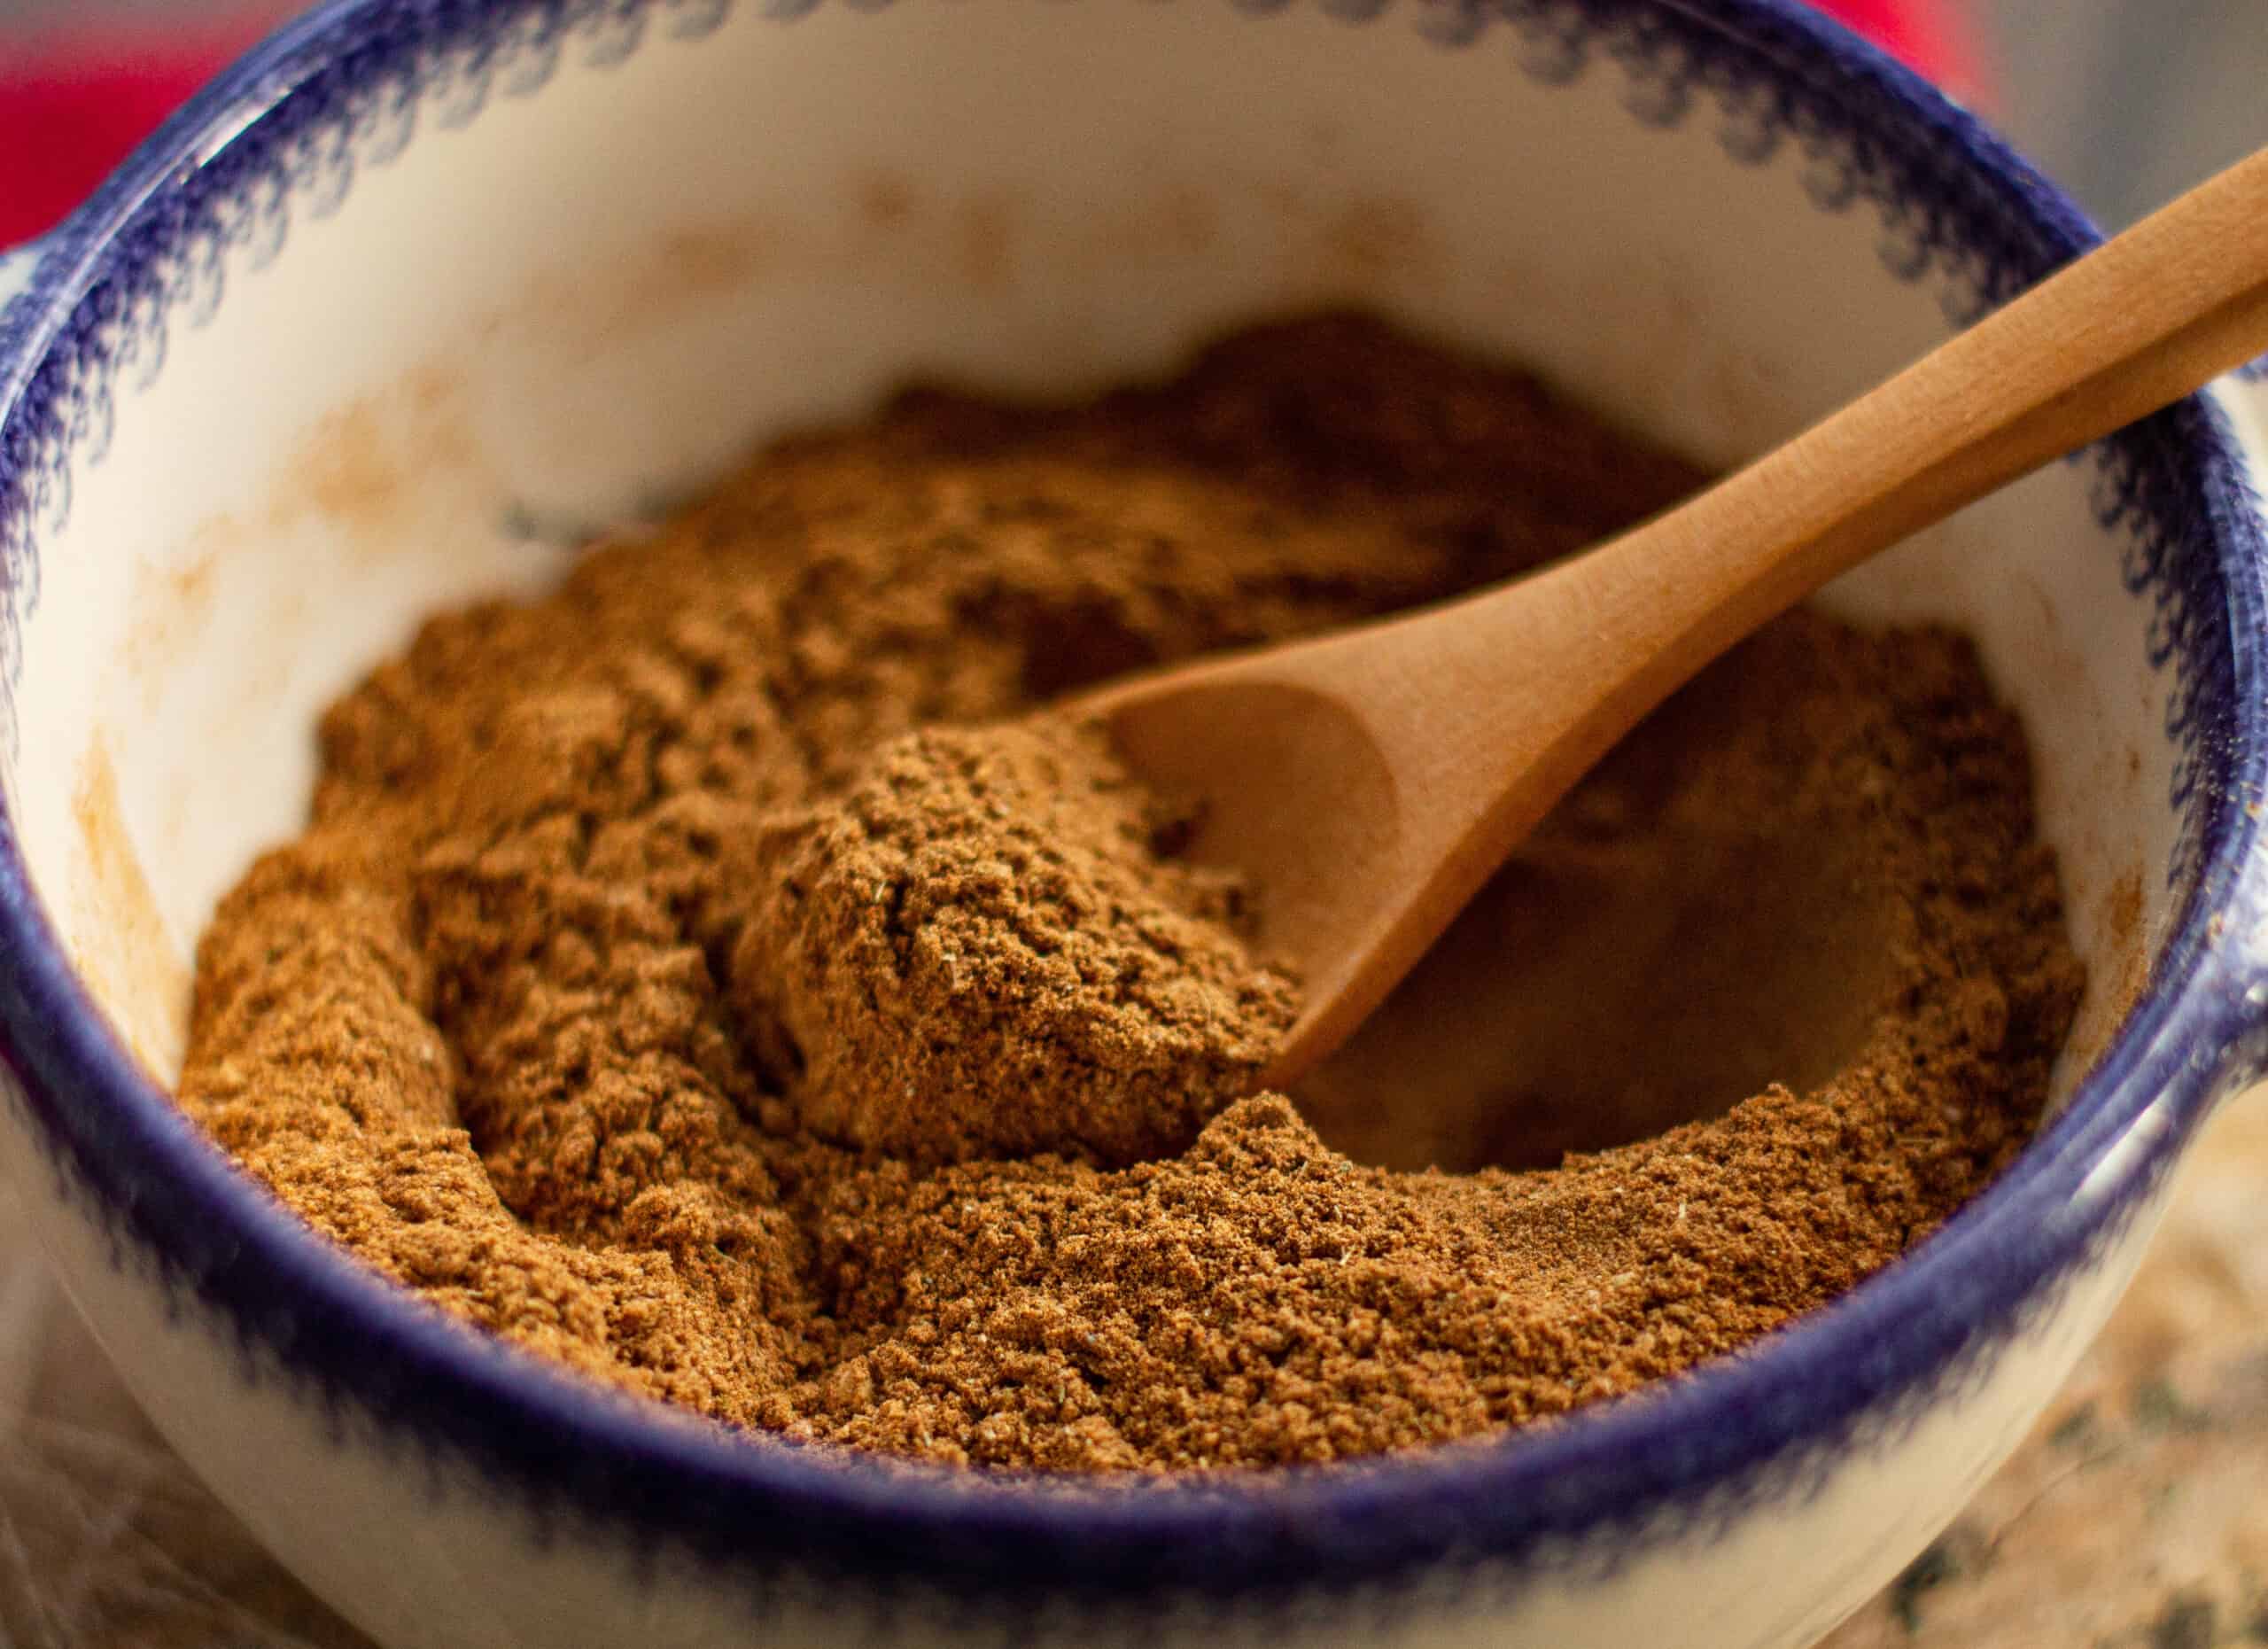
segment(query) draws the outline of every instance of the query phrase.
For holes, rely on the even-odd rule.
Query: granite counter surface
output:
[[[1829,1649],[2205,1649],[2268,1643],[2268,1091],[2253,1091],[2220,1114],[2185,1164],[2174,1204],[2129,1294],[2023,1446],[1949,1529],[1893,1585],[1827,1641]]]

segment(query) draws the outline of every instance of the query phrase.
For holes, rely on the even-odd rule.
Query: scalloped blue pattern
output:
[[[0,583],[0,683],[19,679],[15,633],[37,603],[35,543],[68,519],[73,459],[98,463],[106,445],[120,377],[144,388],[161,369],[171,324],[205,325],[220,308],[232,257],[258,270],[279,254],[295,214],[317,222],[338,209],[361,168],[385,166],[413,141],[421,119],[445,132],[473,122],[494,97],[532,97],[571,59],[605,68],[626,60],[655,36],[689,43],[714,34],[730,13],[733,0],[509,0],[494,5],[408,8],[422,27],[396,27],[348,82],[333,89],[320,74],[186,182],[154,230],[162,250],[121,260],[115,286],[91,297],[73,350],[55,350],[8,426],[0,498],[0,564],[23,572]],[[1708,109],[1722,151],[1742,165],[1763,165],[1790,143],[1803,152],[1802,186],[1817,208],[1837,214],[1866,204],[1881,221],[1876,247],[1884,268],[1908,283],[1935,276],[1948,320],[1965,325],[2023,288],[2039,248],[2001,222],[1984,237],[1930,168],[1934,155],[1897,155],[1857,130],[1848,111],[1774,73],[1759,73],[1752,45],[1696,26],[1690,15],[1630,0],[1412,0],[1415,27],[1443,48],[1470,47],[1494,27],[1509,30],[1515,64],[1538,83],[1565,86],[1604,63],[1624,75],[1623,105],[1643,124],[1669,128]],[[2207,844],[2194,798],[2200,751],[2218,730],[2202,709],[2222,701],[2213,641],[2172,562],[2188,525],[2148,505],[2149,467],[2108,446],[2093,455],[2104,473],[2096,491],[2102,524],[2134,533],[2127,587],[2155,603],[2153,662],[2176,671],[2169,731],[2179,749],[2169,800],[2183,825],[2166,876],[2179,892],[2193,887]],[[1354,25],[1385,12],[1388,0],[1315,0],[1332,17]],[[17,737],[12,701],[0,708],[0,744],[12,758]],[[776,0],[765,14],[786,19],[811,9],[803,0]],[[1289,0],[1242,0],[1240,9],[1264,16]]]
[[[105,454],[119,388],[147,389],[162,369],[173,326],[205,326],[221,308],[231,261],[259,271],[281,253],[295,217],[318,222],[340,208],[362,168],[386,166],[413,142],[422,121],[444,133],[470,125],[494,97],[537,95],[567,59],[606,68],[629,59],[652,35],[687,43],[714,34],[729,14],[732,0],[523,0],[520,4],[398,8],[408,15],[351,59],[319,71],[181,183],[165,206],[113,245],[105,282],[85,299],[12,413],[0,452],[0,681],[12,688],[21,674],[17,634],[38,602],[36,544],[67,522],[74,463],[97,463]],[[12,341],[45,281],[39,278],[0,315],[0,342]],[[18,737],[12,696],[0,723],[0,739],[12,759]],[[50,267],[70,254],[68,228],[50,253]]]
[[[942,1609],[1034,1624],[1067,1598],[1153,1622],[1195,1599],[1232,1600],[1291,1630],[1326,1591],[1376,1612],[1506,1594],[1538,1571],[1603,1578],[1666,1544],[1715,1542],[1756,1507],[1818,1494],[1838,1460],[1885,1449],[1981,1383],[2011,1342],[2035,1334],[2162,1185],[2187,1124],[2268,1055],[2268,1033],[2218,974],[2185,997],[2186,1016],[2128,1036],[2082,1098],[1992,1195],[1873,1284],[1787,1332],[1770,1357],[1710,1368],[1646,1399],[1501,1446],[1070,1505],[975,1479],[667,1435],[551,1379],[416,1312],[320,1247],[159,1116],[165,1102],[97,1028],[92,1007],[44,930],[6,820],[0,826],[0,1015],[13,1075],[0,1088],[40,1141],[55,1191],[106,1235],[113,1263],[237,1345],[240,1374],[321,1408],[338,1443],[415,1458],[435,1496],[464,1492],[457,1461],[477,1466],[482,1497],[544,1544],[571,1532],[705,1554],[758,1610],[819,1584],[874,1633]],[[60,233],[27,293],[0,312],[0,353],[14,397],[0,432],[0,681],[12,750],[18,629],[39,601],[37,544],[68,516],[73,464],[101,462],[117,398],[157,380],[176,328],[205,324],[225,300],[232,267],[259,267],[423,135],[443,142],[498,100],[536,97],[565,64],[609,67],[659,42],[698,42],[726,19],[728,0],[367,0],[330,6],[262,49],[227,86],[270,105],[208,155],[201,148],[138,209],[117,182]],[[1613,73],[1632,119],[1661,128],[1705,119],[1732,163],[1758,167],[1794,151],[1798,185],[1821,212],[1872,211],[1884,265],[1904,281],[1935,280],[1956,323],[1981,315],[2091,241],[2085,222],[1989,136],[1904,73],[1782,0],[1403,0],[1410,24],[1446,51],[1490,46],[1546,87]],[[2205,979],[2214,922],[2257,919],[2264,901],[2241,798],[2261,789],[2259,715],[2240,716],[2239,680],[2256,687],[2262,532],[2218,414],[2192,401],[2102,444],[2091,456],[2094,513],[2122,537],[2125,587],[2151,604],[2150,661],[2171,674],[2167,721],[2181,840],[2168,875],[2187,898],[2163,976]],[[2182,1124],[2150,1135],[2108,1198],[2081,1206],[2077,1188],[2148,1101],[2176,1103]],[[144,152],[161,154],[228,113],[212,93]],[[1349,27],[1373,22],[1388,0],[1310,0]],[[818,0],[750,0],[759,15],[791,21]],[[1293,0],[1229,0],[1260,19]]]

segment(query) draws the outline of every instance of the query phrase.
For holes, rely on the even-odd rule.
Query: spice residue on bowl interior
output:
[[[1215,346],[1181,379],[1068,409],[1019,409],[936,391],[907,394],[872,424],[780,444],[655,535],[594,549],[549,599],[441,616],[324,717],[312,823],[226,898],[202,946],[183,1102],[316,1228],[438,1306],[601,1378],[741,1425],[936,1459],[1072,1468],[1178,1468],[1340,1458],[1478,1434],[1576,1407],[1731,1350],[1847,1288],[1930,1230],[2010,1160],[2031,1131],[2080,991],[2049,852],[2034,840],[2024,742],[1962,639],[1931,629],[1864,634],[1806,611],[1772,626],[1672,702],[1570,798],[1461,925],[1456,968],[1512,974],[1551,1015],[1456,1020],[1408,995],[1309,1096],[1238,1098],[1296,1005],[1296,986],[1256,951],[1245,889],[1175,859],[1189,824],[1046,703],[1125,669],[1341,625],[1532,567],[1662,506],[1699,478],[1685,463],[1594,422],[1519,374],[1448,358],[1368,322],[1340,317],[1254,330]],[[1607,1147],[1513,1172],[1529,1113],[1550,1138]],[[1516,1076],[1486,1118],[1460,1108],[1475,1054]],[[1381,1115],[1370,1093],[1421,1109],[1431,1083],[1455,1127]],[[1466,1173],[1366,1167],[1326,1139],[1381,1161],[1434,1161]]]

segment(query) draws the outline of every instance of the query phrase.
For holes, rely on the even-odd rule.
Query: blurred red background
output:
[[[290,9],[270,4],[218,10],[214,19],[197,23],[145,16],[0,36],[0,248],[53,227],[140,140],[211,74]],[[1980,90],[1978,68],[1954,0],[1821,0],[1822,9],[1839,16],[1915,66],[1973,97]]]

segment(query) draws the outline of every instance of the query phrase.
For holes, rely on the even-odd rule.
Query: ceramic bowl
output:
[[[2233,382],[2032,478],[1835,587],[1830,604],[1860,619],[1943,618],[1967,627],[2035,739],[2039,803],[2092,981],[2050,1126],[2017,1167],[1907,1259],[1748,1354],[1543,1431],[1372,1464],[1100,1489],[908,1468],[749,1440],[589,1388],[433,1318],[286,1217],[170,1108],[190,945],[217,894],[305,805],[313,713],[435,607],[555,578],[565,541],[691,486],[782,425],[855,414],[914,371],[1066,393],[1168,368],[1201,336],[1258,315],[1348,301],[1538,367],[1598,406],[1713,462],[1752,452],[1865,385],[2090,242],[2071,206],[1958,107],[1784,0],[1184,0],[1174,5],[353,0],[319,7],[201,94],[47,245],[0,338],[1,1025],[8,1077],[0,1137],[66,1287],[153,1420],[266,1544],[344,1614],[392,1645],[1130,1642],[1200,1630],[1214,1643],[1786,1645],[1821,1633],[1915,1555],[2023,1432],[2129,1277],[2186,1140],[2264,1062],[2259,797],[2268,731],[2253,389]]]

